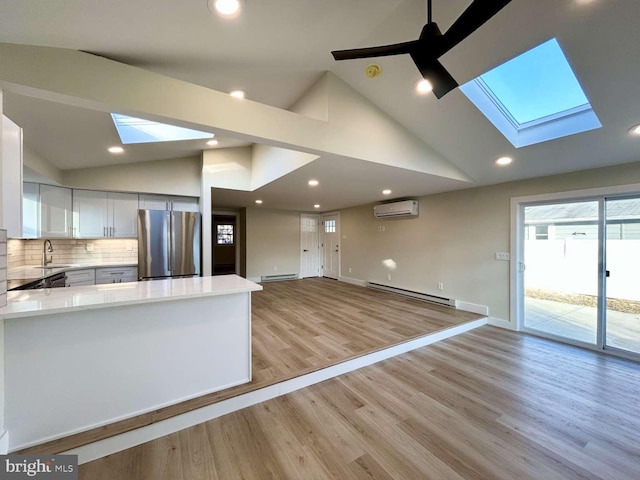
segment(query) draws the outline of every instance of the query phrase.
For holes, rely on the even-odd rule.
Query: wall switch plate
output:
[[[86,246],[86,251],[88,252],[92,252],[94,250],[94,246],[93,243],[87,243]]]
[[[501,260],[506,261],[510,260],[510,253],[506,252],[496,252],[495,255],[495,259],[497,260]]]

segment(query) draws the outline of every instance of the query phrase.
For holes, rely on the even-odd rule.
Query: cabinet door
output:
[[[53,237],[51,238],[72,237],[72,190],[68,188],[46,185],[40,185],[41,224],[40,233],[42,238]]]
[[[175,211],[198,212],[200,211],[199,206],[199,198],[195,197],[191,197],[173,196],[171,199],[171,210]]]
[[[3,223],[2,227],[6,229],[9,237],[19,237],[22,233],[22,214],[21,210],[22,188],[22,129],[7,117],[2,116],[2,135],[0,139],[2,152],[2,160],[0,164],[0,206],[3,210]]]
[[[22,236],[25,238],[38,238],[40,234],[40,211],[39,188],[39,184],[35,183],[25,182],[23,185],[23,200],[22,204],[23,218],[23,227]]]
[[[162,195],[148,194],[139,194],[139,209],[146,210],[170,210],[170,200],[169,196]]]
[[[114,193],[109,193],[110,219],[110,226],[109,233],[111,237],[120,238],[137,238],[137,222],[138,194]]]
[[[108,236],[108,196],[106,192],[93,191],[89,190],[73,190],[73,213],[74,237],[79,238],[99,238]]]

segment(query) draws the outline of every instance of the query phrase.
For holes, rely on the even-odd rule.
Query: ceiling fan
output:
[[[459,85],[438,60],[443,55],[465,39],[490,19],[512,0],[474,0],[471,4],[443,35],[436,24],[432,19],[432,0],[427,0],[428,22],[423,28],[418,40],[382,46],[347,50],[340,50],[331,52],[335,60],[344,60],[405,54],[409,54],[424,78],[429,81],[437,98],[441,98]]]

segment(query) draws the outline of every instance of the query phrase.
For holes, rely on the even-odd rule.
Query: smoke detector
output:
[[[368,78],[375,78],[379,76],[382,72],[382,70],[380,66],[376,64],[371,64],[366,67],[365,72],[365,73]]]

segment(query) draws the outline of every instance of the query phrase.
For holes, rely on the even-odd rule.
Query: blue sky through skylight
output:
[[[534,48],[480,76],[482,80],[518,123],[522,124],[590,103],[589,102],[558,43],[554,38]]]
[[[123,144],[145,143],[171,141],[202,139],[213,138],[214,134],[151,121],[114,113],[111,115],[118,133]]]

